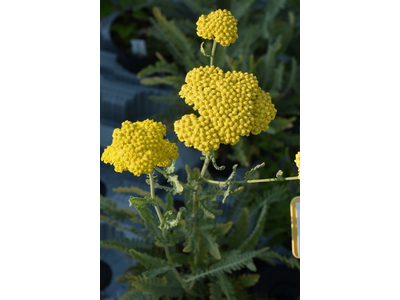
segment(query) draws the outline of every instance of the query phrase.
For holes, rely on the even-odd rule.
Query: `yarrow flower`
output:
[[[167,166],[171,163],[170,159],[176,159],[179,157],[177,145],[163,138],[166,136],[166,126],[159,122],[155,122],[152,120],[146,120],[142,122],[138,121],[134,123],[127,121],[123,122],[121,129],[117,128],[113,131],[113,139],[112,144],[105,149],[102,155],[101,160],[114,166],[116,172],[129,171],[137,176],[151,172],[155,166]]]
[[[237,21],[230,11],[218,9],[218,10],[212,12],[206,16],[205,15],[201,15],[196,23],[197,27],[197,35],[205,39],[214,39],[223,46],[227,46],[235,42],[238,37],[237,30]]]
[[[294,160],[298,169],[298,177],[300,180],[300,151],[296,154],[295,159],[296,160]]]
[[[199,117],[194,114],[185,115],[179,120],[174,122],[174,128],[179,140],[185,143],[187,147],[193,147],[208,154],[211,149],[217,150],[221,143],[234,145],[238,142],[241,136],[248,136],[268,129],[270,121],[275,118],[276,110],[271,101],[271,96],[259,87],[256,75],[234,71],[224,73],[219,67],[207,66],[193,69],[187,73],[185,80],[186,84],[183,85],[179,94],[188,105],[193,105],[193,109],[199,112]]]

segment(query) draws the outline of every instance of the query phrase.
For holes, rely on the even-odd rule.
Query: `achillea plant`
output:
[[[285,258],[267,248],[259,247],[259,239],[262,234],[267,214],[268,198],[260,204],[254,228],[250,228],[250,213],[247,207],[235,207],[238,217],[221,224],[217,222],[217,216],[223,212],[217,207],[229,197],[242,193],[245,184],[291,180],[299,180],[299,176],[285,178],[279,170],[275,178],[255,179],[257,172],[264,164],[258,165],[245,174],[243,180],[235,181],[237,164],[233,168],[231,175],[224,181],[213,180],[208,172],[210,163],[218,170],[225,168],[217,166],[215,151],[222,144],[236,145],[241,136],[255,135],[268,129],[269,122],[275,118],[277,112],[268,93],[259,87],[256,75],[235,71],[226,73],[212,64],[217,42],[226,47],[238,38],[235,18],[227,11],[218,10],[199,18],[197,34],[201,37],[214,40],[209,66],[191,69],[179,94],[199,115],[189,114],[176,121],[174,125],[178,139],[186,145],[202,151],[203,166],[201,170],[186,168],[187,178],[186,183],[174,173],[175,162],[178,157],[177,146],[164,138],[166,131],[165,126],[150,120],[132,123],[126,120],[121,127],[114,130],[112,143],[104,152],[100,160],[114,165],[116,172],[128,171],[137,176],[144,174],[148,175],[149,192],[133,188],[120,188],[120,192],[137,194],[142,197],[129,197],[129,204],[137,209],[130,211],[117,208],[110,199],[101,198],[101,208],[116,220],[102,218],[112,224],[119,220],[129,220],[143,225],[146,231],[133,230],[140,238],[134,241],[101,241],[101,247],[117,249],[137,259],[138,265],[119,278],[130,283],[129,291],[120,299],[224,299],[250,299],[246,289],[258,281],[260,275],[236,272],[246,268],[255,273],[254,258],[269,260],[273,258],[280,259],[292,267],[300,267],[294,258]],[[173,206],[175,193],[185,196],[184,206],[176,210]],[[156,173],[166,177],[171,186],[162,186],[158,184]],[[156,196],[155,188],[168,191],[165,201]],[[155,214],[150,210],[151,205],[155,210]],[[299,165],[299,154],[295,162]]]

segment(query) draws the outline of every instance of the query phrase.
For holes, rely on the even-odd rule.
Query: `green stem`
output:
[[[215,39],[214,38],[212,50],[210,58],[210,66],[213,66],[213,61],[216,48],[217,43]]]
[[[232,183],[261,183],[268,182],[281,181],[283,180],[281,180],[277,178],[269,178],[267,179],[262,179],[243,181],[232,181]],[[206,179],[204,178],[205,181],[216,184],[227,183],[224,181],[218,181]],[[296,176],[294,177],[288,177],[282,179],[284,180],[282,181],[294,180],[298,180],[300,179]]]
[[[184,282],[181,277],[179,273],[176,269],[175,267],[172,267],[173,272],[185,291],[190,294],[197,296],[197,295],[187,289]],[[155,200],[155,191],[154,178],[152,173],[149,173],[150,183],[150,188],[151,198]],[[173,265],[173,263],[172,258],[170,254],[169,249],[165,244],[164,247],[165,252],[168,262],[171,266]],[[161,212],[157,203],[154,207],[155,207],[160,223],[161,225],[164,221]],[[163,227],[162,232],[162,234],[165,241],[166,239],[166,231]]]
[[[193,199],[193,215],[197,209],[198,204],[197,197],[197,191],[200,185],[202,179],[206,180],[204,177],[206,171],[210,162],[210,157],[207,153],[200,175],[200,177],[199,181],[194,190]]]

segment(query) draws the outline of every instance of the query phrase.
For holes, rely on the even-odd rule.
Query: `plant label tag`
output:
[[[290,205],[291,220],[292,242],[292,251],[293,255],[297,258],[300,258],[300,196],[296,196],[298,197],[293,198]]]
[[[133,54],[137,54],[145,56],[147,56],[147,53],[145,40],[141,39],[131,39],[130,42],[131,46],[131,50]]]

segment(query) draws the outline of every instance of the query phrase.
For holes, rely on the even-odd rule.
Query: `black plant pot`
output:
[[[154,64],[158,60],[155,58],[150,58],[145,56],[137,55],[133,54],[122,49],[119,49],[118,52],[117,58],[117,62],[125,69],[130,72],[136,74],[144,68],[149,65]]]

